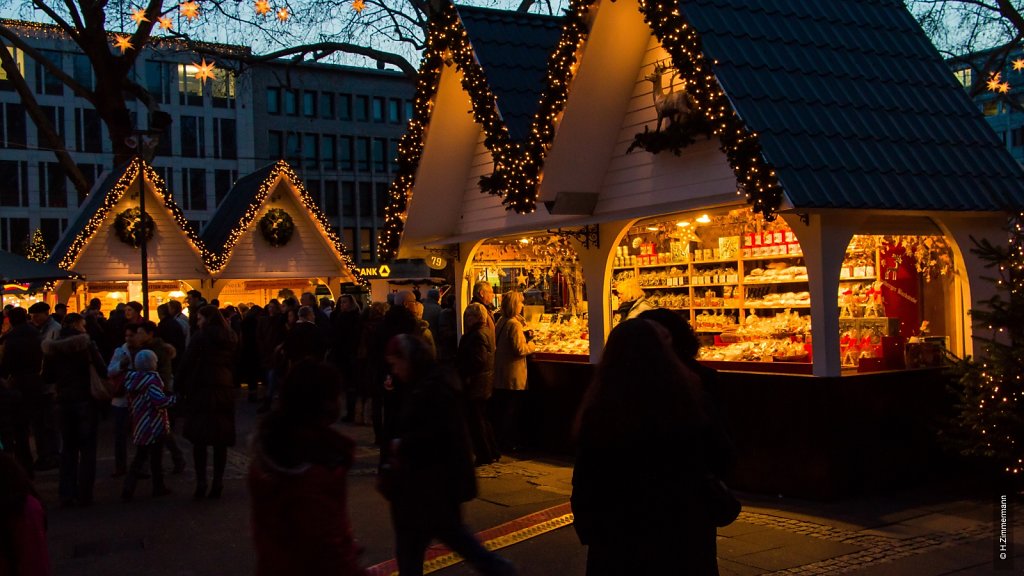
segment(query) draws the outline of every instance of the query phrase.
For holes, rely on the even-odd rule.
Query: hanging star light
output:
[[[204,57],[199,64],[193,62],[192,64],[196,69],[194,76],[197,79],[201,81],[210,80],[214,80],[215,62],[207,63]]]
[[[119,35],[115,35],[114,47],[119,48],[123,55],[127,50],[134,48],[133,47],[130,41],[130,36],[126,35],[121,35],[117,34]]]
[[[1004,94],[1009,93],[1011,87],[1010,86],[1008,82],[1004,81],[998,85],[997,90],[999,93]]]
[[[180,14],[188,20],[193,20],[199,17],[199,6],[198,2],[188,1],[180,4],[179,8]]]
[[[268,0],[257,0],[254,5],[255,12],[259,15],[264,15],[270,12],[271,8],[270,4]]]
[[[987,89],[993,92],[997,92],[1002,84],[1001,75],[998,71],[994,73],[992,73],[987,83]]]
[[[137,24],[135,25],[140,25],[144,22],[148,22],[149,20],[146,16],[145,9],[139,8],[133,11],[131,15],[131,19]]]
[[[160,17],[158,21],[160,28],[164,30],[170,30],[173,25],[171,18],[167,17]]]
[[[282,22],[287,21],[291,16],[289,11],[287,7],[282,7],[277,10],[276,15],[277,19]]]
[[[365,8],[365,0],[353,0],[352,7],[357,13],[361,13]]]

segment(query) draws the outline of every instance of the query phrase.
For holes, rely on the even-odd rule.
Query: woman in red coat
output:
[[[347,505],[347,474],[353,462],[354,442],[331,427],[341,414],[341,383],[338,373],[329,365],[309,360],[295,365],[290,372],[280,396],[280,405],[261,422],[254,442],[248,482],[251,496],[251,520],[257,559],[257,575],[302,574],[329,574],[333,576],[363,575],[364,571],[357,563],[358,547],[353,536]]]

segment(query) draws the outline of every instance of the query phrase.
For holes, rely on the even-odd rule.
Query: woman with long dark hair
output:
[[[347,475],[354,459],[355,442],[331,427],[341,415],[341,377],[333,367],[325,363],[307,360],[292,366],[281,390],[278,407],[260,422],[253,444],[253,457],[248,479],[251,497],[252,526],[257,556],[257,575],[298,574],[330,574],[340,576],[354,576],[364,573],[357,563],[358,547],[354,539],[347,506],[348,492]]]
[[[233,374],[237,338],[216,306],[206,305],[198,310],[197,332],[192,334],[185,357],[179,367],[179,373],[175,380],[178,384],[178,394],[185,407],[186,420],[183,436],[192,442],[196,480],[195,499],[220,498],[223,488],[223,477],[226,466],[227,447],[235,445],[235,405],[236,395]],[[207,493],[207,450],[213,447],[213,480]]]
[[[589,547],[587,576],[672,573],[705,576],[717,574],[714,546],[709,546],[705,537],[711,523],[702,494],[705,472],[707,423],[697,377],[671,353],[667,331],[651,321],[636,319],[624,321],[612,330],[577,421],[578,446],[571,501],[575,516],[574,525],[581,542]],[[639,465],[625,464],[626,459]]]

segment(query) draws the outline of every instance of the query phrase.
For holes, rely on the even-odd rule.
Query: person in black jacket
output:
[[[473,302],[468,305],[465,311],[463,324],[465,332],[459,344],[457,358],[457,365],[462,384],[463,397],[466,408],[466,420],[474,452],[476,465],[481,466],[500,460],[500,454],[491,424],[486,417],[487,402],[493,392],[494,366],[494,326],[489,313],[481,304]]]
[[[388,445],[382,469],[380,489],[390,502],[396,545],[396,557],[400,576],[417,576],[422,575],[424,554],[432,539],[437,538],[462,556],[481,573],[491,575],[512,575],[516,570],[508,561],[484,548],[463,523],[460,504],[476,497],[476,480],[470,454],[469,442],[450,377],[437,364],[425,343],[410,334],[400,334],[388,342],[386,357],[395,387],[404,389],[406,397],[393,439]]]
[[[704,487],[711,460],[711,430],[697,376],[685,367],[671,351],[669,333],[653,321],[629,318],[615,327],[610,334],[603,354],[577,420],[577,456],[573,476],[571,504],[574,515],[574,527],[581,542],[588,547],[587,576],[634,574],[679,574],[713,576],[718,574],[714,543],[714,525]],[[623,466],[626,459],[641,466]]]
[[[346,411],[343,421],[349,423],[354,422],[357,408],[359,383],[356,360],[359,349],[362,332],[362,317],[360,307],[351,294],[342,294],[338,299],[337,305],[332,312],[330,319],[332,327],[330,357],[340,373],[345,394],[345,401]]]
[[[106,377],[106,367],[98,348],[86,331],[85,318],[75,312],[65,316],[60,334],[57,339],[42,342],[42,350],[47,357],[46,366],[56,384],[59,425],[62,443],[59,490],[61,503],[65,506],[79,505],[86,506],[92,504],[96,470],[98,404],[91,394],[91,371],[95,370],[98,377]]]
[[[179,402],[184,403],[186,419],[183,436],[192,442],[196,480],[195,499],[220,498],[223,488],[223,475],[226,467],[227,447],[236,444],[234,375],[236,338],[218,309],[210,304],[197,310],[197,331],[192,334],[187,351],[175,379]],[[207,450],[213,447],[213,481],[207,494]]]
[[[33,458],[29,442],[31,426],[34,415],[40,408],[40,398],[42,394],[40,372],[42,364],[42,356],[39,331],[28,322],[28,313],[24,308],[16,307],[7,312],[11,328],[3,337],[4,352],[0,367],[0,377],[7,380],[9,387],[5,394],[10,404],[11,424],[11,432],[3,437],[5,450],[14,452],[15,458],[31,477],[33,470]]]

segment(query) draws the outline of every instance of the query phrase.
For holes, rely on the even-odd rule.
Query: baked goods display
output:
[[[556,315],[542,315],[541,321],[529,323],[528,328],[533,334],[532,344],[535,352],[580,355],[589,355],[589,349],[588,328],[586,320],[574,316],[564,320]]]

